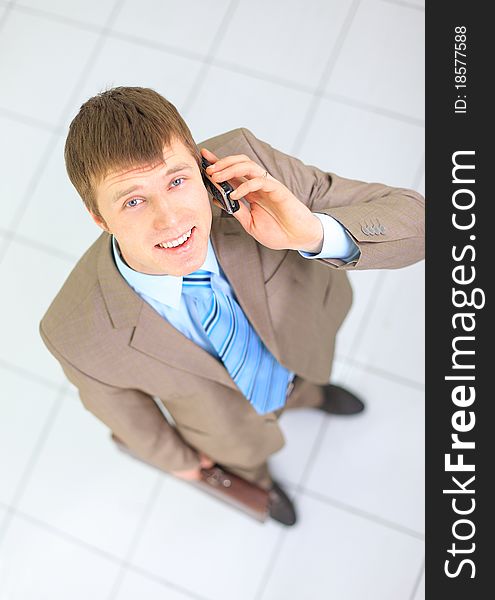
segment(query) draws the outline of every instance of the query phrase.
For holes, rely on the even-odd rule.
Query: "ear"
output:
[[[102,217],[98,216],[92,212],[90,211],[89,210],[91,217],[98,227],[99,227],[110,234],[110,231],[106,223],[103,219]]]

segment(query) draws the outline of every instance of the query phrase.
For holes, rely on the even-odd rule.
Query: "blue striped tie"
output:
[[[183,277],[183,292],[195,298],[201,325],[233,380],[259,414],[263,414],[279,409],[285,404],[287,387],[290,374],[288,370],[280,365],[263,343],[249,322],[241,308],[234,298],[226,295],[216,286],[212,289],[210,271],[200,270]]]

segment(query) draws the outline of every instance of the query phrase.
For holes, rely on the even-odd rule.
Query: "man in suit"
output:
[[[139,458],[184,479],[199,479],[201,468],[217,463],[270,491],[270,515],[289,526],[297,519],[291,501],[270,474],[266,460],[285,444],[277,419],[286,408],[310,406],[335,414],[353,414],[363,409],[361,401],[349,392],[329,383],[336,334],[351,305],[351,292],[346,269],[399,268],[423,258],[424,199],[414,191],[345,179],[306,164],[271,147],[244,128],[236,129],[196,145],[186,124],[171,103],[151,89],[123,87],[111,89],[86,101],[71,124],[65,147],[66,167],[71,180],[102,233],[76,265],[40,323],[40,336],[78,390],[83,404],[111,429],[113,438]],[[200,172],[202,156],[213,165],[205,172],[213,182],[230,182],[240,210],[230,215],[210,200]],[[158,403],[165,405],[169,419],[165,419]]]

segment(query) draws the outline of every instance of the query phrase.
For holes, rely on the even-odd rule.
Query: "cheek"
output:
[[[212,213],[210,201],[209,197],[205,189],[205,193],[202,195],[200,203],[200,208],[201,212],[204,217],[205,221],[210,222],[211,222],[212,217]]]
[[[141,245],[147,234],[149,228],[139,219],[133,218],[135,219],[125,219],[115,220],[110,228],[110,232],[115,235],[116,238],[120,240],[128,247],[137,247]]]

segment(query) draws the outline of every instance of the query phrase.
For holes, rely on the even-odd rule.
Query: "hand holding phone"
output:
[[[213,171],[211,185],[220,179],[224,182],[219,184],[218,195],[213,192],[216,204],[239,199],[239,208],[227,206],[225,210],[234,212],[233,217],[239,221],[244,230],[262,245],[275,250],[286,249],[320,252],[312,248],[320,248],[323,240],[323,227],[319,218],[313,214],[308,206],[302,201],[283,183],[268,173],[266,165],[260,164],[243,154],[225,156],[220,158],[206,148],[201,148],[201,156],[207,160],[202,162],[208,170],[204,175],[206,185],[210,189],[208,172]],[[228,190],[224,198],[219,189]],[[236,186],[233,190],[228,182]],[[214,165],[209,167],[210,160]]]
[[[231,214],[239,210],[239,201],[229,198],[234,189],[228,182],[214,182],[211,180],[206,172],[206,168],[212,164],[205,158],[202,156],[202,175],[205,186],[212,196],[219,202],[221,206],[227,213]]]

